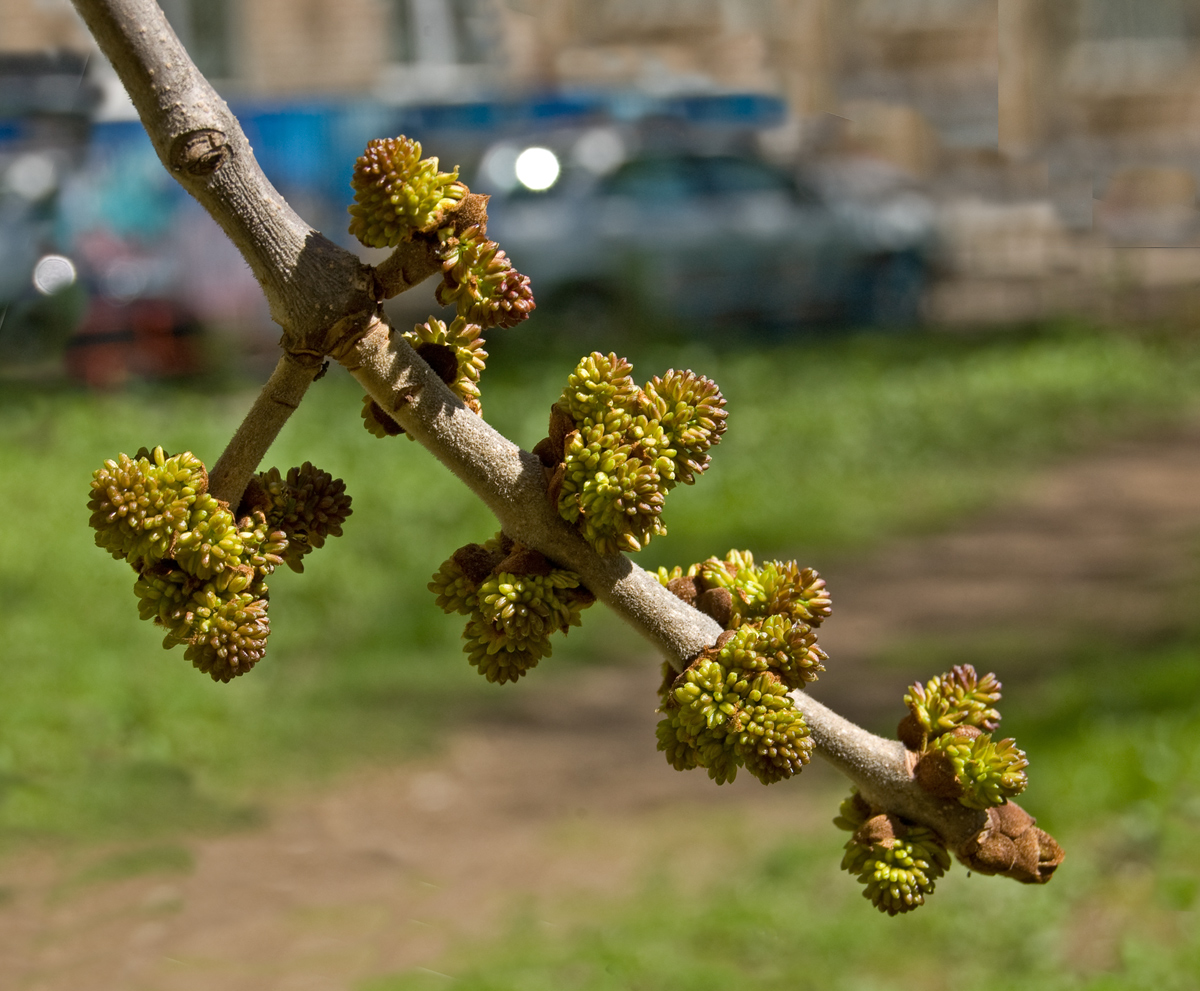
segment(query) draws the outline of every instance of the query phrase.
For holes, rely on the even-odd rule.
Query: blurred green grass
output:
[[[92,838],[234,828],[257,822],[256,796],[363,762],[394,760],[432,746],[474,711],[521,689],[490,687],[467,666],[459,645],[460,622],[436,611],[424,587],[429,575],[458,545],[493,534],[496,523],[450,474],[407,440],[377,441],[359,426],[359,390],[337,369],[314,387],[266,460],[284,467],[309,459],[346,480],[355,505],[344,535],[313,556],[304,576],[278,572],[271,581],[273,630],[268,657],[249,677],[218,686],[191,670],[179,651],[162,652],[159,632],[136,619],[132,572],[93,546],[85,505],[89,475],[105,458],[146,445],[193,450],[211,465],[251,400],[246,391],[148,387],[113,396],[7,387],[0,395],[0,776],[0,846],[45,836]],[[639,564],[684,563],[739,545],[821,566],[821,555],[869,545],[894,533],[934,528],[1005,494],[1029,469],[1061,453],[1180,416],[1200,399],[1200,345],[1171,335],[1127,335],[1063,326],[969,338],[913,335],[811,339],[769,348],[691,343],[629,347],[639,379],[684,365],[717,379],[729,399],[730,429],[700,484],[674,492],[665,516],[671,535],[652,544]],[[527,449],[544,434],[548,410],[580,352],[520,330],[499,344],[483,381],[486,416]],[[595,610],[533,677],[551,677],[581,660],[619,661],[645,652],[627,631]]]
[[[858,883],[838,869],[845,835],[831,825],[771,839],[766,852],[747,857],[736,840],[713,852],[711,823],[695,819],[661,827],[681,840],[650,868],[642,892],[623,901],[520,907],[505,937],[483,946],[457,946],[441,964],[462,991],[719,991],[730,987],[745,991],[984,991],[998,987],[1037,991],[1192,991],[1200,971],[1200,637],[1196,628],[1140,650],[1081,640],[1060,662],[1006,694],[1003,727],[1031,755],[1030,789],[1020,800],[1067,849],[1067,859],[1047,886],[1023,886],[1002,878],[971,877],[956,863],[921,910],[891,920],[862,900]],[[419,970],[365,982],[359,991],[426,991],[452,983],[432,970]],[[938,658],[931,643],[926,646],[929,673],[965,659],[985,670],[1002,659],[984,652]],[[816,790],[811,801],[827,803],[832,821],[838,799]],[[709,843],[689,845],[689,829]]]

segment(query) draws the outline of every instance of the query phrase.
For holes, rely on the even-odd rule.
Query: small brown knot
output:
[[[494,567],[508,554],[490,549],[480,544],[472,543],[460,548],[452,555],[452,559],[461,569],[468,580],[478,586],[492,574]]]
[[[555,404],[551,409],[549,424],[548,438],[558,460],[562,460],[565,448],[566,438],[578,428],[574,421],[567,412]]]
[[[556,452],[548,437],[538,442],[531,451],[538,458],[543,467],[552,470],[562,461],[561,450]]]
[[[685,576],[684,577],[674,578],[668,581],[666,587],[673,595],[690,605],[695,605],[696,600],[703,588],[698,578]]]
[[[910,714],[899,722],[897,729],[898,738],[909,751],[920,752],[924,750],[928,737],[927,731],[921,725],[914,715]]]
[[[482,234],[486,236],[488,217],[487,210],[489,195],[471,193],[464,197],[450,215],[456,233],[460,233],[473,226],[478,226]]]
[[[963,787],[956,775],[953,760],[941,750],[934,749],[923,754],[917,763],[914,772],[915,781],[925,791],[937,797],[949,799],[955,799],[963,794]]]
[[[565,479],[565,464],[560,463],[550,472],[547,484],[547,494],[550,504],[557,509],[559,500]]]
[[[906,834],[907,830],[898,817],[888,814],[877,814],[870,818],[857,829],[853,835],[853,841],[859,845],[869,847],[877,844],[889,849],[894,846],[896,839]]]
[[[208,177],[219,169],[232,154],[232,150],[223,132],[213,129],[200,129],[178,136],[172,143],[169,159],[173,170],[197,177]]]
[[[695,604],[698,609],[724,627],[728,626],[733,614],[733,600],[731,592],[722,586],[703,591],[698,595]]]
[[[520,576],[549,576],[553,570],[553,564],[540,552],[517,543],[509,554],[493,568],[493,573],[507,573]]]

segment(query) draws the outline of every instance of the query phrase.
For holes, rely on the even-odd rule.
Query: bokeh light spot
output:
[[[529,189],[539,191],[548,189],[556,182],[560,173],[560,166],[557,156],[550,150],[543,147],[530,147],[521,152],[515,163],[515,170],[518,181]]]
[[[33,284],[40,293],[47,296],[54,295],[74,284],[77,275],[75,266],[69,258],[54,253],[41,257],[35,266],[33,273]]]

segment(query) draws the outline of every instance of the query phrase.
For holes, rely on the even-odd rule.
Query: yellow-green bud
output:
[[[443,281],[436,290],[436,298],[441,305],[456,305],[459,316],[482,327],[513,327],[528,317],[536,307],[528,278],[515,270],[503,250],[494,242],[489,240],[479,226],[472,226],[460,234],[444,238],[439,253],[442,263]]]
[[[973,667],[968,664],[953,667],[950,672],[932,679],[923,687],[919,682],[911,686],[904,700],[906,705],[922,729],[931,737],[936,737],[960,725],[969,725],[991,733],[1000,723],[1000,715],[995,705],[1001,698],[1001,684],[992,673],[979,677]]]
[[[432,232],[443,222],[448,213],[457,207],[468,190],[458,180],[457,168],[448,173],[438,172],[438,158],[422,159],[420,142],[401,136],[393,139],[377,139],[370,141],[363,155],[357,159],[351,182],[356,202],[348,208],[352,218],[348,231],[369,247],[394,247],[419,232]]]
[[[487,353],[484,349],[479,325],[469,322],[461,315],[448,326],[432,315],[425,323],[416,325],[413,330],[403,335],[423,358],[430,348],[445,348],[452,357],[452,371],[449,377],[442,376],[453,392],[476,414],[482,413],[478,381],[486,363]]]
[[[118,558],[126,559],[139,572],[167,557],[173,541],[188,528],[191,509],[196,498],[207,492],[207,476],[203,464],[190,452],[168,457],[160,446],[134,459],[122,454],[93,473],[89,503],[91,527],[96,530],[95,543]]]
[[[981,809],[1000,805],[1024,791],[1028,782],[1025,770],[1028,766],[1028,759],[1011,738],[994,742],[990,734],[967,736],[952,731],[938,737],[931,742],[931,749],[945,754],[952,763],[955,776],[963,791],[957,800],[966,807]]]
[[[920,907],[950,864],[949,854],[939,838],[928,828],[909,823],[895,816],[880,814],[861,822],[846,845],[841,866],[864,885],[863,895],[880,910],[892,916]],[[857,818],[861,810],[860,801],[852,799],[849,816],[844,802],[841,820]]]

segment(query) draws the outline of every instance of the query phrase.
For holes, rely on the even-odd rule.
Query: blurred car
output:
[[[152,189],[128,157],[117,167],[105,168],[96,156],[98,126],[92,119],[102,97],[83,54],[48,52],[0,53],[0,371],[24,374],[56,374],[62,368],[76,380],[94,387],[117,387],[131,378],[155,378],[196,372],[203,366],[196,322],[179,300],[175,265],[154,240],[137,237],[156,221],[165,227],[171,214],[160,208]],[[164,173],[141,127],[125,129],[146,152],[161,185],[174,185]],[[123,200],[109,191],[129,189]]]
[[[902,326],[917,324],[933,240],[933,210],[927,200],[912,192],[868,204],[830,200],[814,185],[753,158],[673,152],[634,157],[601,176],[580,168],[557,175],[547,149],[537,149],[534,178],[491,199],[489,231],[531,281],[541,307],[566,313],[570,319],[598,320],[640,312],[695,324],[793,327],[815,323]]]
[[[77,240],[82,270],[92,289],[85,311],[66,348],[65,363],[69,377],[92,388],[116,389],[135,379],[151,380],[198,374],[206,368],[202,325],[179,298],[177,261],[166,254],[154,254],[123,241],[106,232],[96,231]]]
[[[70,254],[58,253],[54,229],[61,225],[55,196],[31,205],[10,194],[0,196],[0,366],[43,371],[62,366],[72,379],[94,388],[118,388],[134,378],[153,379],[198,373],[205,366],[199,324],[178,297],[171,258],[137,250],[109,233],[97,232],[73,240]]]
[[[64,248],[58,227],[57,197],[63,179],[78,166],[87,137],[89,116],[99,96],[84,77],[87,57],[63,51],[0,52],[0,366],[40,367],[55,359],[77,320],[82,303],[71,258],[58,253]]]

